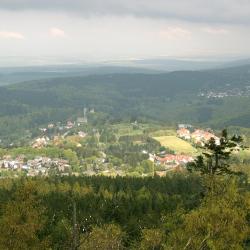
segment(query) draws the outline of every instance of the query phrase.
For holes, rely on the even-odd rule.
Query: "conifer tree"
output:
[[[37,189],[35,183],[31,181],[27,181],[22,185],[18,186],[17,190],[14,195],[13,199],[3,206],[3,214],[0,220],[0,249],[12,250],[13,249],[17,250],[28,249],[48,249],[49,242],[45,235],[43,235],[43,231],[45,223],[44,208],[41,203],[37,197]]]
[[[243,149],[242,140],[241,136],[233,136],[229,139],[226,129],[223,129],[221,137],[218,143],[213,137],[209,141],[209,142],[205,144],[204,149],[202,155],[198,156],[196,160],[188,165],[187,167],[189,171],[199,171],[202,175],[206,175],[212,178],[217,175],[240,174],[230,169],[229,159],[234,150],[235,151]]]

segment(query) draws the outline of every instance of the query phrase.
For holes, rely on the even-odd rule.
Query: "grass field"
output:
[[[112,125],[112,127],[118,136],[130,135],[130,136],[143,134],[145,130],[147,130],[153,128],[154,128],[154,126],[149,124],[139,124],[137,125],[139,126],[135,127],[131,124],[125,123],[122,123],[118,124]]]
[[[246,160],[250,160],[250,149],[249,148],[244,150],[243,150],[236,154],[236,155],[241,161]]]
[[[192,145],[185,141],[175,136],[160,136],[158,137],[152,137],[161,143],[161,145],[166,147],[170,149],[175,151],[178,154],[182,154],[180,153],[187,154],[195,155],[197,152],[197,151]]]
[[[120,123],[122,124],[118,124],[112,125],[112,127],[115,131],[118,136],[118,137],[126,135],[130,135],[130,136],[143,134],[143,129],[139,128],[137,129],[133,129],[133,126],[130,124]]]
[[[137,126],[133,126],[133,124],[129,123],[117,123],[119,124],[115,124],[111,125],[111,127],[118,136],[118,137],[126,135],[134,136],[135,135],[139,135],[145,133],[152,137],[168,136],[172,135],[176,135],[176,133],[175,128],[163,127],[162,125],[156,124],[138,123],[138,125]]]
[[[155,137],[171,136],[172,136],[176,135],[176,131],[173,129],[160,129],[162,130],[158,130],[150,133],[150,136]]]

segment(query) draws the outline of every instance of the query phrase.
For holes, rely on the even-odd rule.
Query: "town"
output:
[[[250,95],[250,86],[248,85],[240,89],[241,88],[229,88],[230,86],[230,84],[227,84],[227,89],[223,90],[216,90],[202,91],[197,95],[200,97],[204,97],[209,99],[212,98],[219,99],[229,97],[249,97]]]
[[[160,139],[149,133],[145,133],[145,124],[141,124],[136,121],[130,124],[125,124],[96,128],[89,122],[88,117],[95,114],[94,109],[90,109],[84,108],[83,117],[78,117],[74,120],[70,119],[64,122],[50,123],[43,127],[39,128],[40,135],[31,140],[28,146],[24,149],[20,150],[20,154],[16,153],[14,149],[4,151],[0,156],[0,162],[1,174],[8,172],[13,172],[12,176],[26,175],[29,176],[70,175],[109,175],[114,176],[118,175],[122,176],[129,175],[147,176],[154,175],[164,176],[170,171],[183,171],[188,163],[193,162],[198,153],[185,151],[180,152],[174,148],[175,142],[165,145]],[[189,124],[178,124],[175,130],[171,129],[172,137],[162,136],[169,142],[173,138],[195,150],[202,147],[212,138],[214,139],[216,144],[220,144],[220,138],[210,129],[206,129],[196,128]],[[127,129],[123,135],[119,130],[119,126],[125,126]],[[145,170],[144,167],[148,165],[152,164],[151,170]],[[158,128],[153,132],[157,134]],[[136,154],[136,161],[133,160]],[[126,139],[127,143],[122,141]]]

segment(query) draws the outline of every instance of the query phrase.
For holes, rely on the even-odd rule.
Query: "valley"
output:
[[[209,128],[196,127],[189,124],[177,124],[171,128],[158,123],[143,123],[136,121],[129,123],[123,122],[117,123],[111,123],[107,120],[104,122],[102,114],[93,109],[89,109],[85,108],[82,116],[75,119],[69,119],[55,123],[51,122],[42,127],[36,128],[35,132],[23,141],[18,144],[12,144],[4,146],[0,151],[0,177],[41,176],[91,176],[95,175],[114,176],[129,176],[144,177],[157,175],[164,176],[170,171],[175,172],[179,172],[186,171],[186,165],[194,160],[198,155],[202,153],[202,148],[212,137],[219,143],[220,132],[218,130],[214,132]],[[250,163],[250,154],[246,151],[239,151],[235,156],[235,162],[246,164]]]
[[[248,66],[244,65],[231,68],[197,71],[187,71],[173,72],[161,74],[122,73],[43,79],[13,84],[1,88],[0,95],[0,139],[2,164],[2,176],[8,175],[15,176],[26,174],[33,176],[41,175],[92,175],[153,176],[155,172],[162,175],[166,169],[161,163],[157,166],[156,156],[167,157],[166,154],[194,158],[201,153],[199,147],[205,146],[202,141],[198,146],[196,137],[202,138],[211,137],[207,131],[214,131],[217,136],[225,126],[231,133],[236,133],[245,137],[247,146],[249,141],[250,101],[247,91],[240,91],[239,89],[248,89],[250,78]],[[244,161],[249,162],[248,158],[247,154],[243,154]],[[179,162],[175,156],[171,156],[174,162]],[[71,67],[71,73],[77,72]],[[198,135],[193,135],[196,129]],[[178,131],[178,123],[181,127]],[[173,169],[176,164],[172,164]]]
[[[250,1],[194,0],[125,0],[0,0],[0,246],[0,250],[250,250],[250,21]]]

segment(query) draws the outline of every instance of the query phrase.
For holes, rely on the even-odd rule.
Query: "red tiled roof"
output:
[[[162,162],[162,163],[167,162],[171,162],[175,161],[182,162],[189,162],[193,161],[193,158],[189,156],[185,155],[174,155],[168,154],[167,156],[166,154],[164,158],[158,157],[156,157],[156,160]]]
[[[176,131],[178,132],[176,133],[184,135],[189,135],[190,133],[190,131],[189,130],[185,128],[182,128]]]
[[[207,141],[208,141],[212,138],[216,139],[217,141],[218,137],[211,133],[203,130],[198,129],[196,130],[192,133],[192,137],[198,137],[202,138]]]

